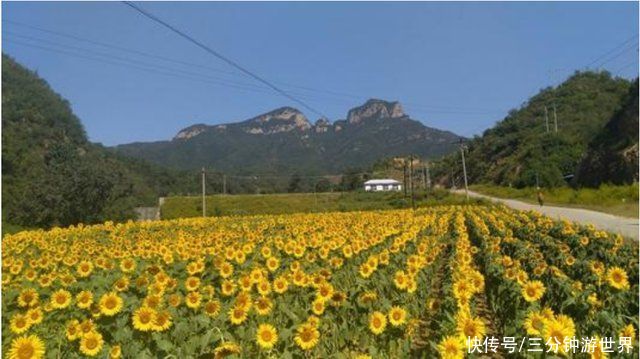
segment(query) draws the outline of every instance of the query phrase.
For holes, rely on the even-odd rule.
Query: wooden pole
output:
[[[202,167],[202,216],[205,217],[206,217],[206,201],[205,176],[206,176],[204,167]]]

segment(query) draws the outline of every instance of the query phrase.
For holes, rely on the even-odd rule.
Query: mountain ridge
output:
[[[326,173],[344,170],[353,167],[367,168],[380,157],[399,156],[412,154],[432,158],[451,152],[454,148],[451,143],[460,137],[454,133],[429,127],[405,114],[399,102],[371,99],[362,104],[349,110],[346,117],[332,122],[325,118],[320,118],[313,123],[298,109],[287,106],[272,110],[242,121],[210,125],[200,123],[183,128],[170,140],[147,142],[137,142],[115,146],[114,150],[127,156],[144,159],[162,165],[179,169],[194,169],[205,165],[229,172],[238,172],[235,166],[245,166],[244,172],[249,173],[251,168],[259,172],[269,171],[282,172],[311,171],[315,173]],[[247,153],[246,148],[252,148],[258,155]],[[291,165],[286,163],[293,158],[297,159]],[[256,161],[264,161],[262,166]]]

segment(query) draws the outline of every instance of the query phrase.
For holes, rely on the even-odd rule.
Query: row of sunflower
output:
[[[498,207],[442,206],[427,209],[271,216],[230,217],[97,225],[22,232],[3,238],[2,270],[3,348],[8,358],[73,357],[130,358],[236,356],[249,357],[391,357],[424,356],[463,357],[466,337],[507,334],[522,336],[543,325],[552,331],[555,322],[585,334],[598,325],[605,329],[633,331],[638,322],[622,322],[637,306],[637,265],[629,267],[634,258],[633,247],[601,231],[551,221],[534,213],[520,213]],[[588,290],[587,300],[597,292],[591,316],[577,316],[579,290]],[[511,303],[514,312],[503,311]]]
[[[486,254],[483,260],[488,283],[487,292],[490,301],[496,303],[496,317],[507,336],[517,336],[524,329],[528,337],[555,338],[562,344],[565,338],[590,336],[601,337],[630,337],[635,344],[637,320],[628,314],[637,309],[638,298],[636,290],[630,291],[628,275],[622,268],[612,265],[606,271],[604,263],[617,264],[626,262],[630,271],[629,275],[637,279],[637,254],[633,254],[633,245],[623,243],[620,237],[611,238],[604,232],[596,231],[591,227],[579,228],[565,222],[555,223],[535,213],[520,213],[494,208],[492,212],[484,209],[468,216],[473,227],[472,234]],[[529,230],[533,219],[542,230],[537,233]],[[591,356],[607,357],[597,345]],[[560,345],[557,351],[564,355],[568,347]],[[624,253],[624,258],[617,256]]]

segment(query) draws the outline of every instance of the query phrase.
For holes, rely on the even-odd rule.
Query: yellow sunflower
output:
[[[317,328],[309,323],[306,323],[299,326],[296,331],[297,331],[296,335],[294,338],[294,340],[299,347],[303,350],[309,350],[316,346],[319,342],[320,334]]]
[[[36,359],[43,358],[45,353],[45,344],[38,336],[34,335],[28,336],[22,336],[15,339],[11,342],[11,344],[8,355],[8,359]]]
[[[389,321],[391,325],[396,326],[401,326],[401,325],[405,324],[407,315],[406,310],[398,306],[393,306],[390,310],[388,314]]]
[[[27,311],[26,316],[32,326],[33,325],[38,324],[42,322],[43,318],[43,312],[41,308],[39,307],[35,307]]]
[[[219,346],[214,349],[214,359],[221,359],[231,355],[238,354],[240,354],[242,351],[241,347],[235,343],[230,342],[226,342],[219,345]]]
[[[119,345],[113,345],[109,351],[109,359],[118,359],[121,357],[122,353],[121,346]]]
[[[218,315],[220,311],[221,307],[220,301],[216,300],[211,300],[204,304],[203,308],[205,313],[206,314],[210,317],[214,317]]]
[[[65,330],[66,336],[69,341],[73,341],[77,339],[81,336],[80,326],[80,322],[77,320],[72,320],[66,324],[66,326]]]
[[[21,334],[25,332],[31,327],[31,323],[27,315],[21,314],[18,313],[13,316],[10,321],[10,331],[16,334]]]
[[[31,307],[36,305],[39,301],[39,296],[37,292],[33,289],[29,288],[30,289],[26,289],[22,290],[18,296],[18,305],[21,307]]]
[[[172,323],[172,319],[171,315],[168,311],[164,310],[163,311],[157,312],[155,317],[152,323],[152,330],[157,331],[164,331],[171,327]]]
[[[461,336],[448,336],[443,338],[440,342],[437,347],[438,352],[442,359],[462,359],[465,357],[466,349],[464,344],[460,337]]]
[[[83,278],[86,277],[90,276],[94,268],[92,263],[88,261],[83,261],[78,264],[77,268],[77,272],[78,276]]]
[[[634,327],[633,324],[628,324],[627,326],[623,327],[618,336],[621,337],[625,337],[632,338],[632,341],[636,339],[636,332]]]
[[[146,307],[139,307],[134,313],[132,317],[133,324],[134,328],[140,331],[149,331],[153,329],[153,323],[157,314],[157,313],[154,309]]]
[[[576,334],[572,329],[568,323],[553,319],[555,320],[549,320],[545,325],[542,333],[542,337],[544,342],[548,342],[550,339],[552,342],[556,341],[559,343],[564,343],[565,338],[571,338]],[[559,351],[563,353],[565,352],[565,345],[559,345]]]
[[[104,342],[103,338],[101,334],[95,331],[91,331],[83,336],[80,341],[80,351],[84,354],[88,356],[96,356],[101,350],[103,346]]]
[[[541,281],[533,280],[535,281],[529,281],[525,283],[522,289],[522,294],[526,302],[533,302],[539,300],[544,294],[546,289]]]
[[[123,300],[116,292],[110,292],[103,295],[100,300],[99,303],[101,313],[107,316],[112,316],[118,313],[122,310],[123,304]]]
[[[458,332],[462,337],[467,338],[477,338],[481,340],[485,337],[486,332],[486,328],[484,322],[478,317],[473,317],[469,315],[463,315],[458,318],[457,323],[457,328]]]
[[[621,268],[617,267],[611,267],[607,272],[606,277],[609,285],[617,289],[621,290],[625,290],[629,289],[629,285],[627,273]]]
[[[385,330],[387,323],[386,315],[378,311],[376,311],[369,315],[369,328],[372,333],[376,335],[380,335]]]
[[[57,309],[62,309],[68,307],[71,302],[71,295],[69,291],[62,289],[57,290],[59,291],[54,292],[51,296],[51,301],[50,301],[52,308]]]
[[[545,324],[548,319],[547,319],[543,313],[535,311],[528,312],[528,314],[524,322],[524,326],[527,333],[532,336],[539,336],[542,332]]]
[[[200,285],[201,282],[199,278],[194,276],[191,276],[187,278],[185,282],[185,287],[187,290],[188,291],[194,291],[198,289]]]
[[[192,309],[198,309],[201,303],[201,294],[196,291],[192,291],[187,294],[185,298],[185,302],[187,306],[188,307]]]
[[[277,277],[273,283],[274,290],[276,293],[281,294],[287,291],[289,282],[283,277]]]
[[[315,299],[312,303],[312,309],[313,313],[317,315],[321,315],[324,313],[325,309],[325,303],[322,299],[318,298],[319,299]]]
[[[267,315],[271,312],[273,308],[273,304],[271,300],[267,297],[260,297],[255,301],[254,306],[254,307],[259,315]]]
[[[256,332],[256,341],[261,348],[266,350],[272,349],[276,342],[278,338],[277,331],[272,325],[268,324],[260,324]]]
[[[80,292],[76,295],[76,304],[79,308],[83,309],[87,309],[88,308],[93,304],[93,293],[87,290],[85,290]]]
[[[233,307],[229,310],[229,314],[228,312],[230,322],[235,325],[238,325],[244,322],[247,318],[247,312],[244,308],[240,307]]]

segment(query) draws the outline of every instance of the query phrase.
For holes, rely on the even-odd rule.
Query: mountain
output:
[[[516,187],[535,186],[553,187],[576,183],[576,176],[590,146],[595,147],[604,139],[598,136],[626,103],[633,100],[628,97],[633,84],[626,79],[614,78],[607,72],[594,72],[588,71],[575,73],[564,82],[556,87],[545,88],[531,98],[518,109],[513,110],[501,121],[467,143],[466,165],[470,183],[486,183]],[[462,178],[459,152],[438,162],[434,172],[441,184],[450,184],[452,174],[456,180]],[[608,131],[606,136],[613,143],[630,143],[623,136],[634,136],[637,144],[637,108],[636,104],[635,126],[631,123],[624,127],[633,130],[625,135],[622,131]],[[617,174],[611,173],[598,181],[618,183]],[[634,96],[637,105],[637,90]]]
[[[107,220],[125,220],[134,217],[133,206],[155,203],[158,195],[181,187],[182,176],[175,175],[157,166],[120,156],[101,146],[89,142],[81,122],[73,113],[68,102],[53,91],[44,80],[3,53],[2,60],[2,217],[3,223],[29,227],[41,227],[62,226],[79,223],[95,223]]]
[[[428,127],[406,115],[398,102],[390,102],[371,98],[364,104],[349,111],[346,118],[332,123],[323,117],[312,124],[303,113],[293,107],[282,107],[241,122],[216,125],[199,124],[190,126],[178,132],[172,140],[147,143],[135,143],[116,146],[115,151],[121,154],[150,161],[157,164],[183,170],[195,169],[204,166],[229,173],[253,174],[258,173],[336,173],[352,167],[367,168],[380,158],[411,154],[433,158],[451,152],[454,148],[452,143],[460,137],[452,133]]]
[[[638,180],[638,142],[639,112],[638,79],[631,87],[622,107],[615,113],[613,117],[590,143],[585,157],[581,162],[576,175],[576,183],[586,186],[596,187],[603,183],[620,184],[627,184]]]

